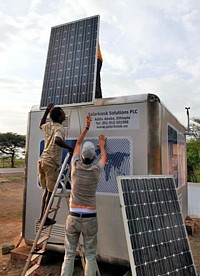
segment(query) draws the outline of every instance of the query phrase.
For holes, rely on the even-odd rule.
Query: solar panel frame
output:
[[[160,225],[156,230],[152,228],[148,229],[149,225],[147,219],[151,218],[149,221],[152,223],[152,217],[154,210],[149,210],[148,205],[150,202],[150,197],[148,203],[147,196],[141,197],[141,195],[137,194],[137,190],[129,191],[127,198],[124,194],[123,181],[133,181],[155,179],[161,179],[165,181],[167,179],[173,183],[174,191],[167,191],[175,196],[178,203],[178,197],[173,177],[168,175],[149,175],[147,176],[118,176],[117,179],[119,193],[120,203],[124,225],[128,251],[132,274],[132,276],[162,276],[166,275],[177,276],[196,276],[197,274],[192,255],[190,246],[187,235],[186,229],[182,215],[176,216],[179,218],[178,223],[181,219],[182,226],[176,224],[174,228],[174,237],[179,239],[174,239],[174,240],[166,235],[165,237],[167,241],[159,244],[154,244],[157,235],[157,241],[160,242],[160,238],[164,236],[165,232],[161,233],[166,229],[161,229]],[[188,267],[186,266],[182,269],[175,269],[175,271],[168,271],[164,274],[158,273],[156,272],[166,270],[166,265],[176,261],[177,257],[180,263],[184,261],[188,255],[184,256],[186,250],[176,255],[170,247],[175,248],[176,243],[172,246],[170,245],[177,241],[183,246],[189,251],[189,257],[188,262],[190,261],[192,265]],[[161,259],[149,260],[149,264],[145,259],[147,255],[145,250],[148,249],[148,254],[153,252],[154,246],[158,250],[160,244],[163,250]],[[128,213],[128,204],[132,204],[135,200],[139,202],[143,205],[144,213],[138,212],[136,218],[132,219],[136,214],[133,215],[132,208]],[[146,244],[150,244],[152,232],[158,230],[154,234],[154,239],[152,243],[152,247],[146,247],[141,248],[139,242],[142,239],[141,234],[145,227],[149,234],[150,235],[144,234]],[[141,223],[143,229],[137,229],[137,235],[132,233],[130,235],[130,229],[134,231],[137,226],[137,221],[144,218],[147,218]],[[174,213],[174,220],[170,221],[167,217],[167,213],[162,216],[164,222],[168,222],[172,223],[177,220]],[[181,213],[179,202],[178,204],[171,209],[178,208],[179,212]],[[144,184],[140,192],[145,193]],[[131,228],[131,224],[134,219],[136,223]],[[143,272],[146,264],[148,268],[145,273]],[[163,249],[163,248],[169,246],[168,251]],[[154,197],[151,204],[156,203]],[[166,252],[170,252],[171,255],[166,256]],[[136,193],[134,200],[131,194],[133,194]],[[160,202],[164,204],[163,197]],[[131,205],[137,208],[137,204]],[[159,264],[161,268],[157,269]],[[166,201],[167,196],[164,196]],[[149,214],[145,213],[147,210]],[[186,244],[183,242],[187,240]],[[176,266],[177,262],[173,264]],[[155,273],[151,274],[153,270]],[[144,256],[140,253],[143,252]],[[173,200],[171,204],[174,204]],[[158,251],[157,256],[160,252]],[[167,229],[171,227],[166,227]]]
[[[62,106],[66,106],[88,105],[93,104],[95,97],[96,81],[97,61],[99,34],[99,28],[100,16],[98,15],[89,17],[67,23],[52,27],[51,30],[45,69],[41,99],[40,104],[40,109],[44,109],[48,104],[52,102],[57,105]]]

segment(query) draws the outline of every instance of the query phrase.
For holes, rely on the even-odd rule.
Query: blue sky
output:
[[[48,46],[51,27],[95,15],[100,14],[100,43],[104,60],[101,73],[103,97],[152,93],[158,95],[163,103],[177,118],[185,126],[187,122],[185,107],[190,106],[190,117],[200,117],[200,37],[199,33],[200,27],[200,1],[186,0],[175,1],[171,0],[164,1],[158,0],[120,0],[113,1],[103,0],[99,1],[91,0],[19,0],[6,1],[0,0],[0,59],[1,63],[0,70],[0,91],[1,95],[0,132],[15,132],[21,134],[26,134],[28,113],[33,105],[40,105],[42,86]]]

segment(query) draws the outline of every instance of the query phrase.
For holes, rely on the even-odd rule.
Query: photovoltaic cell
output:
[[[122,211],[130,260],[132,275],[143,276],[162,276],[166,275],[175,276],[193,276],[197,275],[193,261],[191,252],[184,223],[180,209],[178,198],[173,178],[162,176],[136,177],[128,176],[126,177],[118,177],[118,184],[120,200]]]
[[[45,107],[52,102],[57,105],[65,105],[87,103],[92,103],[96,85],[96,72],[98,39],[99,21],[99,16],[95,16],[93,17],[87,18],[69,23],[54,27],[52,27],[50,37],[48,52],[45,70],[42,92],[40,107]]]

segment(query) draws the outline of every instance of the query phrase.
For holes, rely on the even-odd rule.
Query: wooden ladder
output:
[[[69,176],[70,172],[70,166],[68,163],[69,158],[70,154],[68,153],[67,153],[58,176],[56,183],[48,204],[43,217],[41,221],[40,226],[37,233],[25,265],[22,273],[21,276],[27,276],[32,274],[40,265],[43,257],[45,253],[47,244],[50,237],[51,237],[51,233],[54,225],[44,226],[47,216],[51,213],[53,213],[53,220],[55,220],[58,210],[59,210],[61,201],[63,197],[68,198],[69,198],[69,194],[66,189],[65,186],[68,180],[70,182]],[[48,231],[46,235],[42,236],[42,231],[48,227]],[[60,183],[62,187],[60,194],[56,192]],[[58,198],[57,202],[55,207],[51,207],[56,197]],[[66,175],[63,182],[63,174],[65,170],[67,170]],[[41,247],[40,251],[37,247]]]
[[[38,269],[41,263],[42,259],[45,254],[48,241],[51,236],[52,229],[54,225],[44,226],[47,216],[51,213],[53,213],[53,220],[55,220],[57,213],[59,209],[62,198],[66,198],[68,204],[69,202],[70,193],[66,189],[66,182],[72,183],[69,176],[70,172],[70,166],[68,162],[70,154],[67,153],[58,176],[55,186],[48,204],[43,217],[41,221],[40,226],[37,233],[25,265],[21,276],[26,276],[30,275],[37,269]],[[82,247],[79,242],[77,249],[79,253],[84,271],[85,271],[85,258],[84,253]],[[51,208],[52,205],[56,196],[58,199],[56,206]],[[48,227],[48,231],[46,235],[42,236],[42,231]],[[100,276],[100,271],[96,262],[96,272],[98,276]],[[57,193],[57,190],[60,183],[62,187],[61,192]],[[65,169],[66,171],[66,175],[67,176],[63,177]],[[41,247],[40,251],[37,247]]]

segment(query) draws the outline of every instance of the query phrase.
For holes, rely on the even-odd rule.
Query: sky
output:
[[[50,35],[51,27],[88,17],[100,14],[100,29],[99,36],[103,60],[103,66],[101,72],[101,77],[103,97],[115,97],[129,95],[153,93],[157,95],[161,101],[183,125],[187,126],[187,119],[185,107],[190,107],[190,117],[200,118],[200,16],[200,1],[192,0],[181,0],[177,1],[171,0],[117,0],[113,1],[105,0],[11,0],[0,0],[0,96],[1,100],[0,113],[0,133],[11,132],[25,135],[27,130],[27,123],[28,113],[32,107],[40,104],[45,66]]]

